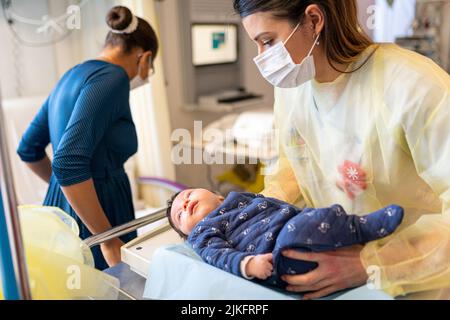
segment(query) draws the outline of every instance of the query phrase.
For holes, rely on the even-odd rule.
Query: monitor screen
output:
[[[193,62],[194,66],[202,66],[220,64],[233,63],[238,61],[238,29],[237,25],[229,24],[194,24],[192,27],[192,48]]]

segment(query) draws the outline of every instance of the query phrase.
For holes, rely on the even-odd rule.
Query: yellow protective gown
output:
[[[92,253],[78,236],[79,230],[75,221],[68,215],[58,208],[31,206],[19,207],[21,226],[25,248],[26,258],[33,300],[101,299],[117,299],[119,295],[119,283],[117,279],[95,269]],[[0,285],[0,300],[2,295]]]
[[[391,204],[397,204],[405,207],[405,219],[398,231],[392,236],[366,245],[361,254],[361,259],[364,267],[375,266],[379,267],[382,289],[394,296],[433,290],[437,297],[444,297],[446,293],[439,289],[450,288],[450,76],[429,59],[391,44],[382,44],[368,48],[357,62],[350,66],[348,70],[353,70],[375,52],[360,70],[350,74],[343,74],[333,82],[321,84],[313,81],[294,89],[275,89],[275,115],[279,138],[279,165],[266,176],[264,195],[311,207],[323,207],[339,203],[350,213],[361,215],[374,211]]]

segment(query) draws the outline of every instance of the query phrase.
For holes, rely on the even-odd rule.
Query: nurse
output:
[[[137,152],[137,136],[129,105],[129,90],[146,83],[158,50],[158,38],[148,22],[133,15],[128,8],[119,6],[111,9],[106,18],[110,30],[103,50],[97,59],[84,62],[72,68],[60,80],[22,138],[18,151],[19,156],[26,162],[33,172],[50,184],[44,205],[58,207],[73,216],[79,224],[82,239],[135,219],[130,184],[123,166],[127,159]],[[120,248],[124,241],[130,241],[135,235],[131,234],[120,239],[114,239],[93,249],[96,268],[104,269],[120,262]],[[46,154],[45,149],[50,142],[53,148],[53,162]]]
[[[399,232],[383,240],[328,253],[310,254],[287,251],[285,255],[294,259],[318,262],[319,267],[307,274],[284,276],[292,292],[306,292],[305,298],[319,298],[343,289],[364,285],[369,279],[373,285],[395,296],[418,292],[433,293],[433,298],[450,298],[450,265],[450,76],[432,61],[416,53],[402,49],[394,44],[374,44],[358,24],[356,0],[234,0],[234,7],[241,17],[246,31],[258,46],[259,54],[254,60],[263,75],[275,88],[275,116],[280,138],[279,145],[280,156],[277,169],[266,177],[264,194],[292,203],[305,204],[309,207],[326,207],[338,202],[350,213],[362,215],[391,204],[397,204],[405,208],[405,219]]]

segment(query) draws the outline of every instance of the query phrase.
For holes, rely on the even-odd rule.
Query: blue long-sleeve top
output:
[[[53,172],[60,186],[68,186],[85,181],[102,172],[106,169],[117,169],[122,167],[124,162],[137,151],[137,137],[129,106],[129,79],[124,69],[118,66],[98,60],[91,60],[75,67],[65,74],[42,107],[24,135],[18,149],[18,154],[24,162],[35,162],[41,160],[45,157],[45,149],[50,142],[54,150],[52,166]]]
[[[71,215],[79,223],[81,239],[92,235],[72,208],[62,192],[61,187],[71,186],[92,179],[101,205],[112,227],[134,220],[134,211],[130,184],[124,169],[124,163],[136,152],[138,147],[136,130],[132,117],[129,102],[130,83],[128,75],[124,69],[116,65],[101,60],[90,60],[76,66],[69,70],[60,80],[47,99],[23,136],[17,151],[21,159],[26,162],[38,162],[46,156],[45,148],[51,143],[53,150],[52,174],[44,205],[58,207]],[[107,267],[99,248],[93,248],[96,267],[102,269]],[[134,234],[121,238],[125,241],[130,241]]]

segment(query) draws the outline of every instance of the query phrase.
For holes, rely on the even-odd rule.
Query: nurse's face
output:
[[[284,42],[294,30],[297,23],[293,25],[289,20],[277,18],[270,12],[258,12],[244,18],[242,21],[245,29],[250,37],[256,44],[258,48],[258,54],[262,53],[278,42]],[[310,6],[307,10],[307,13],[301,25],[288,42],[286,46],[294,62],[298,64],[306,57],[314,42],[316,34],[315,31],[314,16],[309,16],[308,14],[314,6]]]

